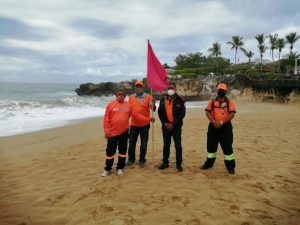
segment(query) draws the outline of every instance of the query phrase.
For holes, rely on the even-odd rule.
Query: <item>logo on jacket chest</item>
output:
[[[128,112],[128,107],[127,106],[124,106],[120,107],[116,107],[112,109],[112,111],[116,111],[121,110],[125,112]]]
[[[143,98],[137,98],[137,102],[140,103],[145,103],[145,99]]]

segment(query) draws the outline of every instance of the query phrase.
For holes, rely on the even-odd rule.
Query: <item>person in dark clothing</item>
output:
[[[158,114],[162,124],[163,144],[163,163],[159,167],[160,171],[169,167],[169,159],[170,151],[171,137],[173,137],[176,153],[176,167],[179,172],[183,171],[182,164],[182,150],[181,139],[183,120],[184,119],[186,110],[185,105],[185,101],[180,97],[176,93],[176,83],[169,83],[168,88],[168,93],[161,98],[158,110]]]
[[[226,97],[227,85],[224,83],[219,83],[217,86],[218,92],[218,96],[215,98],[210,100],[205,110],[206,111],[206,115],[210,122],[208,127],[207,138],[207,158],[205,163],[201,167],[202,170],[206,170],[212,168],[215,162],[218,145],[220,142],[224,155],[224,162],[229,174],[235,174],[235,159],[232,146],[233,140],[233,129],[231,121],[234,117],[236,112],[234,101],[230,100]]]

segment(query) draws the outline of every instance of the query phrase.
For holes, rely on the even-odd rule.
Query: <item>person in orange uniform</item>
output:
[[[123,170],[125,166],[126,158],[127,147],[128,137],[129,119],[131,114],[131,107],[129,102],[125,101],[125,93],[123,89],[119,89],[116,94],[116,100],[112,101],[107,105],[104,117],[103,125],[105,137],[107,140],[105,169],[101,176],[105,177],[109,174],[112,168],[117,147],[118,147],[119,153],[117,167],[117,171],[118,175],[123,175]]]
[[[176,153],[176,167],[179,172],[183,172],[182,163],[182,150],[181,139],[183,120],[184,119],[186,110],[185,105],[185,101],[181,97],[177,95],[176,90],[176,83],[169,83],[168,90],[167,94],[163,96],[160,102],[158,110],[158,114],[162,124],[163,142],[163,156],[162,163],[159,167],[160,171],[169,167],[169,159],[170,151],[171,137],[173,137]]]
[[[154,122],[156,120],[150,116],[150,109],[154,111],[156,110],[155,101],[149,94],[145,93],[143,89],[144,85],[141,81],[135,82],[135,93],[129,96],[129,102],[131,106],[133,114],[139,114],[141,117],[132,117],[131,120],[129,139],[129,143],[128,156],[127,166],[134,164],[136,159],[135,152],[138,136],[140,136],[141,142],[140,148],[139,163],[140,167],[143,168],[146,162],[146,158],[148,138],[149,134],[150,122]]]
[[[206,111],[206,115],[210,122],[208,127],[207,138],[207,157],[206,161],[200,169],[205,170],[212,168],[215,162],[218,145],[220,143],[222,149],[224,154],[224,162],[229,174],[235,174],[235,159],[232,146],[233,142],[233,129],[231,121],[235,117],[236,110],[234,101],[230,100],[226,97],[226,93],[228,88],[227,84],[223,83],[217,84],[218,95],[216,98],[209,100],[208,104],[205,110]]]

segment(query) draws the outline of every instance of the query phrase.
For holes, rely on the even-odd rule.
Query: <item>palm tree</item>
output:
[[[243,48],[241,49],[245,55],[249,60],[249,65],[251,63],[251,59],[254,55],[254,53],[250,50],[249,52]]]
[[[290,44],[290,53],[292,52],[293,46],[294,45],[296,41],[300,39],[300,35],[296,35],[298,34],[295,32],[293,32],[287,35],[286,36],[286,42]]]
[[[277,46],[276,46],[278,34],[276,33],[275,35],[271,35],[270,33],[269,37],[268,35],[270,43],[270,48],[272,57],[273,65],[274,63],[274,57],[273,52],[275,48],[276,50]]]
[[[277,45],[276,47],[279,51],[279,60],[278,71],[278,75],[280,72],[280,58],[281,52],[285,45],[285,41],[284,38],[280,38],[278,39],[277,40],[276,45]]]
[[[208,52],[212,53],[209,55],[215,56],[216,59],[217,59],[218,56],[221,55],[221,44],[220,44],[217,42],[213,43],[212,49],[211,47],[210,49],[209,47]],[[218,72],[218,61],[216,60],[216,61],[217,69],[217,74]]]
[[[290,52],[285,58],[288,60],[289,64],[288,68],[293,68],[293,64],[295,61],[296,60],[299,58],[300,58],[300,54],[296,52]],[[292,71],[287,71],[290,72]],[[296,68],[295,69],[296,71]]]
[[[255,36],[255,38],[258,42],[258,46],[257,46],[259,50],[260,54],[261,70],[261,74],[262,72],[262,65],[263,55],[267,48],[264,43],[264,42],[266,38],[264,35],[265,34],[259,34]]]
[[[234,73],[235,75],[236,67],[236,62],[237,52],[239,48],[240,50],[243,46],[244,44],[243,40],[242,42],[243,37],[237,36],[233,36],[232,39],[232,41],[229,41],[226,43],[231,45],[231,49],[235,49],[235,60]]]

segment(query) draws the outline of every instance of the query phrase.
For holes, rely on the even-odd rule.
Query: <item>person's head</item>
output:
[[[222,98],[226,96],[227,88],[228,90],[228,85],[222,82],[223,83],[218,83],[217,86],[218,93],[218,97],[221,97]]]
[[[124,89],[120,88],[119,88],[116,93],[116,100],[121,103],[124,102],[126,95]]]
[[[139,81],[136,81],[134,87],[135,85],[135,93],[138,95],[142,95],[144,91],[143,89],[144,85],[143,82]]]
[[[173,96],[176,92],[176,84],[172,82],[171,81],[168,85],[168,91],[167,92],[169,96]]]

